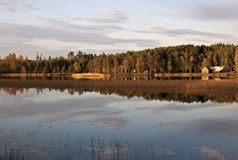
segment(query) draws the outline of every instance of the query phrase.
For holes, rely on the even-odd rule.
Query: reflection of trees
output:
[[[29,89],[30,88],[22,88],[8,87],[3,87],[5,88],[0,88],[1,91],[2,89],[2,91],[7,93],[12,96],[15,96],[18,92],[20,94],[27,93]]]
[[[224,102],[238,102],[238,81],[233,80],[219,81],[201,81],[199,80],[195,81],[183,80],[175,81],[177,80],[161,81],[93,81],[87,80],[83,81],[63,80],[8,80],[4,79],[0,81],[0,89],[5,92],[9,94],[15,96],[17,93],[21,94],[27,92],[31,88],[36,88],[38,94],[39,93],[43,92],[43,89],[56,90],[62,92],[67,90],[69,94],[73,94],[77,93],[80,95],[86,92],[98,92],[105,95],[115,94],[129,98],[134,97],[142,97],[148,100],[163,100],[170,101],[189,102],[187,103],[196,102],[207,102],[208,100],[221,103]]]

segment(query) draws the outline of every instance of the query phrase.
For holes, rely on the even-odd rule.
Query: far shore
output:
[[[110,75],[109,74],[95,73],[8,73],[4,74],[0,74],[0,77],[19,78],[30,77],[35,78],[54,77],[62,77],[76,79],[105,79],[109,78]]]
[[[140,73],[129,73],[119,74],[99,73],[4,73],[0,74],[0,78],[5,78],[3,77],[10,78],[61,78],[82,79],[109,79],[113,77],[117,77],[134,78],[144,78],[148,77],[153,78],[199,78],[203,79],[210,78],[216,78],[233,79],[237,79],[238,77],[238,73],[234,72],[223,72],[219,73],[210,73],[206,74],[202,73],[156,73],[152,74]]]

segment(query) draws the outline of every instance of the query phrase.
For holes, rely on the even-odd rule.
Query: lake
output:
[[[234,80],[208,81],[195,80],[163,81],[105,81],[61,80],[29,79],[0,79],[0,159],[13,159],[20,160],[31,159],[38,160],[42,159],[51,160],[183,160],[232,160],[238,159],[238,104],[238,82]]]

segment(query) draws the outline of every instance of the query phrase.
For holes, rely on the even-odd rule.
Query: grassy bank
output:
[[[115,74],[95,73],[46,73],[20,73],[4,74],[0,74],[0,77],[13,78],[62,78],[81,79],[101,79],[105,80],[114,79],[141,79],[158,78],[158,79],[165,78],[167,79],[172,78],[194,78],[201,79],[205,77],[210,78],[217,78],[232,79],[236,79],[238,78],[238,74],[235,72],[224,72],[220,73],[211,73],[207,74],[199,73],[165,73],[145,74],[141,74],[137,73],[131,74]]]
[[[13,73],[11,74],[0,74],[0,77],[11,78],[64,78],[81,79],[109,79],[110,75],[109,74],[93,73],[72,73],[74,74],[68,73]]]

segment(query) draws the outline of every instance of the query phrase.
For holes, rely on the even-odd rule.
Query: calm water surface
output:
[[[83,160],[125,160],[145,160],[149,159],[176,160],[188,159],[189,160],[215,160],[238,159],[238,107],[237,103],[215,103],[208,101],[205,103],[185,103],[154,100],[149,101],[142,98],[134,97],[129,99],[125,97],[121,97],[115,94],[108,95],[104,95],[97,92],[88,92],[69,94],[67,90],[62,91],[45,89],[41,90],[40,92],[33,88],[15,95],[11,95],[4,89],[0,89],[0,153],[2,159],[8,159],[12,157],[16,159],[47,159],[58,160],[62,159]]]

